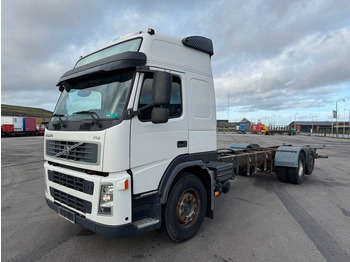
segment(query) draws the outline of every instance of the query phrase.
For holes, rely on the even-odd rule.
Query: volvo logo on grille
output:
[[[79,142],[71,146],[65,146],[64,150],[61,151],[55,155],[54,156],[54,157],[58,157],[64,155],[66,156],[69,155],[69,152],[74,149],[78,147],[84,143],[81,142]]]

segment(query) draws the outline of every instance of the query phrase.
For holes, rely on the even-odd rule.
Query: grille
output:
[[[92,207],[92,206],[91,202],[87,201],[84,200],[73,196],[58,190],[50,187],[50,193],[53,198],[57,201],[82,212],[85,213],[91,213]]]
[[[93,182],[80,178],[68,175],[58,172],[50,170],[48,172],[48,177],[50,181],[78,191],[86,193],[91,195],[93,194],[94,184]]]
[[[97,163],[98,149],[98,145],[91,143],[86,143],[72,142],[64,141],[46,140],[46,153],[48,156],[52,156],[57,158],[75,161],[91,163]]]

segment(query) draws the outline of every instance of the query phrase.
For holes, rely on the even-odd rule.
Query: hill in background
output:
[[[30,117],[43,117],[48,118],[52,116],[53,112],[44,109],[38,108],[27,107],[19,106],[15,106],[11,105],[1,104],[1,115],[4,116],[11,116]]]

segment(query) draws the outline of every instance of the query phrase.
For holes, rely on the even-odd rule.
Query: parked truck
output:
[[[293,127],[285,126],[271,126],[269,129],[269,133],[272,135],[278,134],[282,135],[283,134],[294,135],[296,134],[295,129]]]
[[[18,136],[39,135],[43,135],[45,126],[37,126],[36,123],[36,118],[32,117],[22,117],[6,116],[2,116],[1,119],[1,135],[2,137],[7,136]]]
[[[193,237],[200,227],[205,216],[213,218],[216,197],[230,191],[230,181],[239,175],[248,175],[259,172],[276,172],[279,180],[284,182],[301,183],[305,174],[311,174],[314,166],[314,161],[318,156],[313,148],[287,146],[262,148],[254,144],[233,144],[229,148],[217,150],[215,93],[210,58],[214,54],[212,41],[206,37],[194,36],[180,38],[158,33],[151,29],[146,32],[138,32],[121,38],[117,41],[78,60],[73,69],[62,75],[57,84],[60,94],[54,113],[45,131],[44,151],[45,155],[45,196],[48,206],[70,222],[79,224],[95,232],[116,237],[130,236],[161,228],[173,241],[184,242]]]
[[[240,134],[246,134],[247,131],[246,126],[245,124],[239,124],[239,126],[237,126],[237,133]]]
[[[270,134],[269,128],[264,124],[254,124],[252,125],[251,126],[251,132],[254,134],[261,134],[266,135]]]

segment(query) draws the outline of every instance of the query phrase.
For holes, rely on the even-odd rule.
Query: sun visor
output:
[[[73,69],[68,71],[62,76],[57,84],[59,86],[65,81],[81,77],[82,76],[86,76],[94,74],[101,72],[107,72],[120,69],[129,68],[140,66],[144,66],[147,60],[147,56],[141,52],[132,52],[128,51],[130,52],[126,52],[108,57]]]

